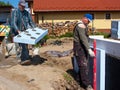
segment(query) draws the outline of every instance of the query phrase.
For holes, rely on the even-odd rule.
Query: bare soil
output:
[[[71,61],[72,53],[70,53],[67,55],[62,57],[58,56],[50,56],[52,55],[46,52],[51,51],[56,51],[61,52],[68,51],[72,49],[73,43],[72,38],[66,38],[62,39],[51,39],[47,40],[47,42],[44,46],[40,47],[40,51],[39,55],[33,56],[32,60],[32,64],[28,66],[24,66],[20,65],[14,56],[14,55],[9,57],[4,60],[1,60],[0,63],[0,90],[84,90],[84,89],[80,87],[80,86],[75,80],[73,76],[72,63]],[[56,41],[57,40],[63,41],[60,43],[56,43],[58,44],[52,43]]]

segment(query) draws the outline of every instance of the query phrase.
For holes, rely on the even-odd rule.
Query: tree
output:
[[[5,3],[5,2],[0,1],[0,6],[12,6],[9,2]]]

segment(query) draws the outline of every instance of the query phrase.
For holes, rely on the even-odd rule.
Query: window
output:
[[[42,23],[44,23],[44,16],[42,16]]]
[[[111,19],[111,17],[110,13],[106,13],[105,19],[106,18],[107,19]]]
[[[94,14],[92,14],[92,17],[94,21]]]

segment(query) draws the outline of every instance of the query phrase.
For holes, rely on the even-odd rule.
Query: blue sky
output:
[[[1,1],[6,2],[4,3],[8,2],[13,6],[16,8],[18,7],[18,4],[19,0],[0,0]]]

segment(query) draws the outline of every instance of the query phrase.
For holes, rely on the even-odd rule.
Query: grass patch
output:
[[[73,81],[72,77],[68,74],[66,73],[63,74],[65,80],[69,83]]]
[[[0,1],[0,6],[13,6],[8,2],[6,3],[2,1]]]
[[[96,32],[90,35],[103,35],[105,39],[106,38],[109,38],[110,37],[110,33],[98,32]]]
[[[59,36],[59,38],[68,37],[73,37],[73,32],[67,32],[66,34]]]

